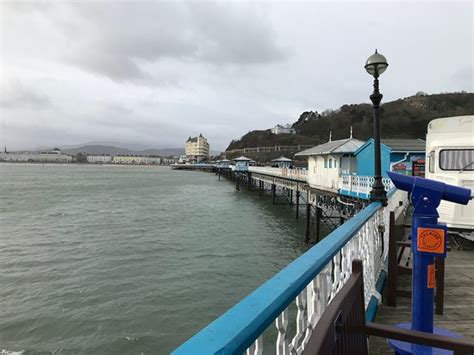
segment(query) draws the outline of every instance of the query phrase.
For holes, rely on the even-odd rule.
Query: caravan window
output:
[[[447,150],[441,150],[439,156],[439,167],[443,170],[457,170],[474,171],[474,149],[451,149]],[[431,156],[430,158],[430,168],[431,166]]]
[[[433,149],[429,154],[428,159],[429,157],[429,171],[430,173],[434,173],[435,161],[435,152]]]

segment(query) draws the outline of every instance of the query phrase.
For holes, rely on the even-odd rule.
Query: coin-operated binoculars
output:
[[[433,315],[435,276],[435,270],[434,257],[446,257],[446,226],[438,224],[438,216],[437,208],[442,200],[466,205],[471,198],[471,190],[443,183],[438,181],[388,172],[388,174],[396,188],[409,192],[411,202],[413,206],[411,234],[411,248],[413,255],[412,286],[412,317],[411,330],[433,333]]]

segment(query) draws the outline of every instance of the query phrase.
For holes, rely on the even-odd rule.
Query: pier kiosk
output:
[[[389,172],[388,174],[397,189],[409,192],[411,202],[413,206],[411,234],[411,246],[413,257],[412,288],[412,315],[411,324],[397,324],[398,327],[431,333],[453,337],[461,336],[441,328],[434,327],[433,321],[434,309],[435,264],[434,256],[446,257],[446,226],[438,224],[438,216],[437,208],[442,200],[465,205],[471,200],[471,190],[419,177],[413,177]],[[389,345],[393,348],[396,354],[451,354],[449,351],[393,340],[388,340]]]

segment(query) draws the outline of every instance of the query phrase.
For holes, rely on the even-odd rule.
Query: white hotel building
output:
[[[188,162],[198,162],[206,160],[209,158],[210,147],[207,139],[200,134],[198,137],[191,138],[190,136],[186,142],[185,149],[185,154]]]

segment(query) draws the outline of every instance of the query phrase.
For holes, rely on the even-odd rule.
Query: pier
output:
[[[352,259],[362,259],[364,266],[364,289],[366,317],[373,319],[381,299],[380,292],[386,276],[383,265],[388,252],[388,225],[389,212],[396,210],[401,213],[400,204],[406,203],[406,194],[397,190],[392,190],[387,208],[374,201],[289,265],[220,317],[174,351],[174,355],[191,353],[210,354],[231,354],[235,353],[262,354],[264,343],[277,349],[277,354],[300,353],[305,347],[313,330],[330,302],[350,278]],[[274,323],[277,333],[275,338],[264,340],[264,331]],[[290,319],[296,322],[296,334],[292,334],[293,327],[288,324]]]
[[[339,177],[339,187],[310,186],[307,169],[296,169],[250,166],[248,162],[224,167],[215,166],[213,170],[220,178],[221,174],[236,183],[236,188],[270,194],[275,204],[277,194],[285,197],[287,202],[296,206],[304,205],[307,224],[305,240],[310,241],[309,235],[316,235],[314,246],[217,319],[175,350],[174,355],[193,353],[212,354],[231,354],[235,353],[262,354],[267,347],[279,354],[294,354],[305,353],[310,345],[313,333],[331,303],[341,291],[346,289],[351,278],[351,267],[354,260],[363,260],[363,307],[368,331],[375,335],[369,336],[369,348],[372,354],[392,351],[379,336],[398,328],[377,328],[386,324],[391,326],[398,321],[410,321],[408,300],[401,301],[397,309],[382,305],[384,288],[387,281],[389,242],[392,232],[390,214],[394,213],[397,219],[403,219],[409,205],[407,193],[395,188],[391,181],[383,180],[388,196],[388,204],[384,206],[378,202],[370,202],[367,192],[372,180],[362,176]],[[464,268],[473,252],[465,251],[452,251],[448,256],[446,279],[446,309],[444,315],[436,318],[443,327],[457,331],[466,336],[472,335],[472,305],[474,279],[469,276],[472,268]],[[332,232],[322,240],[313,228],[321,223],[321,212],[329,210],[336,211],[340,222],[335,224]],[[413,339],[430,344],[432,340],[409,335],[393,333],[403,339]],[[443,346],[471,346],[469,342],[455,345],[440,338]],[[466,298],[461,302],[456,300],[457,291],[461,290]],[[374,320],[378,323],[371,329]],[[403,286],[410,282],[405,280]]]
[[[335,353],[346,354],[355,340],[362,354],[380,350],[389,351],[385,341],[378,338],[389,338],[391,349],[403,349],[408,343],[417,344],[413,349],[425,346],[454,350],[460,354],[474,354],[474,340],[460,340],[448,327],[468,337],[472,332],[470,315],[473,310],[470,305],[473,279],[462,268],[470,257],[456,251],[450,254],[461,257],[444,263],[447,229],[437,223],[437,208],[441,200],[466,205],[471,197],[471,190],[411,176],[413,171],[406,167],[424,153],[424,141],[403,139],[382,142],[384,158],[381,163],[377,140],[360,141],[350,138],[325,143],[296,154],[308,158],[308,169],[291,168],[291,160],[281,157],[279,167],[259,166],[249,158],[242,156],[234,159],[235,164],[215,165],[212,171],[235,182],[236,190],[258,191],[259,195],[270,194],[274,204],[283,202],[295,206],[296,218],[304,214],[306,221],[305,242],[315,245],[174,351],[174,355],[193,353],[208,354],[224,354],[245,353],[249,355],[262,354],[268,347],[279,355],[314,353],[315,349],[327,349],[322,354],[336,346],[345,349]],[[392,292],[385,289],[385,284],[394,285],[393,261],[399,230],[394,221],[404,220],[409,207],[413,209],[413,227],[404,242],[413,264],[410,268],[413,301],[410,308],[404,299],[396,309],[391,296],[392,309],[385,306],[378,312],[384,300],[383,293]],[[446,282],[446,311],[438,319],[445,330],[433,326],[434,288],[444,294],[443,284],[449,277],[453,278]],[[434,252],[411,241],[418,241],[424,230],[442,246]],[[331,231],[325,238],[321,238],[320,227],[323,222],[332,225]],[[437,297],[436,313],[443,313],[443,298]],[[456,289],[466,296],[465,302],[456,302]],[[405,174],[392,174],[393,170],[403,167]],[[470,290],[464,293],[462,283],[465,278]],[[377,152],[379,164],[370,159]],[[450,269],[445,276],[440,278],[443,268]],[[405,280],[399,284],[404,288],[409,281]],[[459,319],[464,326],[454,327]],[[347,316],[355,311],[359,317]],[[204,171],[210,167],[195,167]],[[403,320],[406,324],[394,326]]]

